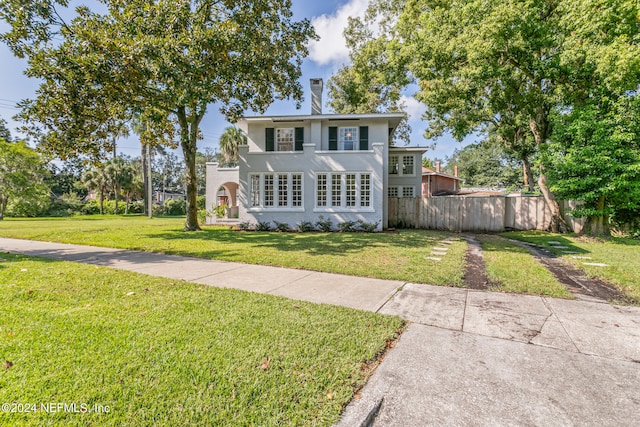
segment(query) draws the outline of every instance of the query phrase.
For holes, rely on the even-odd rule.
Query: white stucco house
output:
[[[247,135],[247,145],[239,146],[239,165],[235,168],[220,168],[217,163],[207,163],[207,209],[224,201],[231,207],[229,216],[240,222],[276,221],[287,223],[293,228],[302,221],[317,222],[321,217],[331,220],[335,227],[340,222],[361,220],[368,223],[378,223],[378,229],[386,228],[388,219],[388,197],[418,197],[421,192],[421,159],[426,147],[391,147],[390,143],[394,132],[403,117],[403,113],[367,114],[321,114],[322,79],[312,79],[312,111],[311,115],[265,116],[243,117],[237,124]]]

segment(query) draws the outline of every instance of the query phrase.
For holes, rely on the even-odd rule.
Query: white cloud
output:
[[[402,95],[400,101],[406,105],[405,109],[408,115],[410,120],[420,120],[422,116],[426,111],[426,106],[421,103],[413,97]]]
[[[334,62],[345,62],[348,58],[349,51],[346,46],[346,41],[343,35],[343,31],[348,26],[348,17],[363,17],[368,5],[368,0],[349,0],[348,2],[339,7],[337,11],[332,14],[324,14],[314,18],[311,21],[320,39],[310,43],[309,48],[310,53],[309,58],[320,65],[324,65]]]

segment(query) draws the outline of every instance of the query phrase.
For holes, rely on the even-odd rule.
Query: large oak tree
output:
[[[26,3],[21,0],[3,0],[0,4],[0,17],[11,25],[11,31],[1,36],[15,54],[29,58],[28,75],[43,80],[35,100],[24,102],[22,116],[26,122],[41,125],[45,133],[44,146],[64,157],[81,152],[97,154],[110,147],[112,136],[122,131],[123,124],[136,113],[159,134],[167,132],[167,123],[174,123],[186,165],[187,209],[186,230],[198,230],[196,198],[196,148],[199,126],[210,104],[215,103],[231,122],[248,109],[262,113],[275,99],[292,98],[300,103],[303,93],[299,82],[301,59],[307,55],[307,41],[315,35],[308,20],[293,21],[290,0],[101,0],[100,11],[78,6],[72,19],[64,20],[59,7],[67,6],[68,0],[44,0]]]

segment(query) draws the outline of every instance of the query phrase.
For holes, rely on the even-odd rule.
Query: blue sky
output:
[[[302,84],[306,94],[301,109],[296,111],[294,101],[277,101],[268,109],[267,114],[308,114],[310,109],[309,79],[321,77],[326,82],[336,70],[348,62],[348,52],[344,44],[342,33],[349,16],[362,16],[369,0],[324,0],[320,1],[292,0],[292,8],[295,19],[307,18],[311,21],[320,37],[320,41],[310,44],[310,55],[304,60],[302,68]],[[4,44],[0,44],[0,116],[6,120],[13,135],[18,135],[16,129],[19,125],[11,117],[19,112],[15,105],[20,100],[34,97],[39,82],[25,77],[23,72],[26,67],[26,61],[14,57]],[[198,142],[198,148],[202,150],[206,147],[217,148],[217,142],[224,128],[230,125],[212,104],[201,125],[204,140]],[[405,99],[413,132],[411,145],[428,145],[433,141],[426,141],[423,136],[425,124],[419,119],[424,109],[408,92]],[[429,151],[425,154],[431,158],[443,158],[464,145],[444,136],[437,141],[435,149]],[[139,144],[135,135],[118,141],[118,151],[133,156],[139,155]],[[0,25],[0,31],[5,31],[7,27],[3,21]],[[473,138],[468,138],[465,143],[473,142]],[[330,113],[325,104],[324,111]],[[180,151],[175,152],[181,157]]]

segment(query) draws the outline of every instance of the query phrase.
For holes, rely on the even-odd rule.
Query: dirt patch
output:
[[[556,277],[558,281],[566,286],[572,294],[582,295],[606,301],[615,301],[625,303],[632,303],[632,301],[618,290],[612,285],[602,280],[586,276],[582,270],[569,264],[557,257],[550,251],[534,244],[512,240],[510,241],[527,249],[533,254],[536,259]]]
[[[468,243],[468,247],[465,256],[466,270],[462,280],[466,288],[473,289],[480,289],[484,290],[489,289],[492,285],[486,275],[485,266],[480,243],[471,236],[464,237]]]

